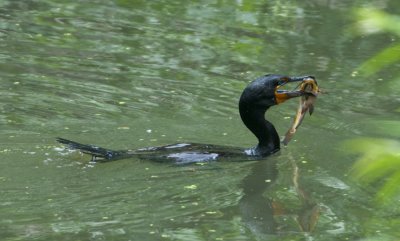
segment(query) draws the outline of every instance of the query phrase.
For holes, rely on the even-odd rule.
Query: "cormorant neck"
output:
[[[240,102],[239,107],[240,115],[242,120],[246,126],[258,139],[258,145],[251,150],[251,154],[256,155],[262,156],[266,156],[278,151],[280,148],[280,143],[279,136],[275,128],[272,123],[266,120],[264,116],[268,108],[262,107],[253,106],[241,103]]]

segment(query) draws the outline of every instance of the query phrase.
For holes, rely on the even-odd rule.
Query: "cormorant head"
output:
[[[240,106],[252,109],[254,108],[259,109],[265,110],[274,105],[280,104],[289,99],[300,96],[304,94],[302,91],[298,90],[291,91],[285,90],[284,91],[282,87],[288,83],[292,82],[303,81],[309,79],[316,79],[312,76],[292,77],[280,75],[265,75],[255,80],[248,85],[244,90],[241,96],[240,101]]]
[[[280,75],[265,75],[253,81],[243,90],[239,103],[239,110],[242,121],[251,132],[257,137],[259,142],[257,146],[248,151],[253,155],[266,156],[272,154],[280,149],[280,138],[273,124],[265,119],[265,112],[270,107],[281,103],[291,98],[302,96],[302,95],[306,94],[302,89],[291,91],[283,90],[283,86],[290,82],[303,81],[315,78],[311,76],[297,77],[291,77]]]

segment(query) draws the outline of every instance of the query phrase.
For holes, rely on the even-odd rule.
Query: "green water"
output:
[[[396,225],[371,224],[371,220],[385,218],[370,202],[373,191],[364,189],[347,175],[358,156],[350,156],[343,143],[354,137],[398,137],[397,133],[382,134],[376,126],[377,121],[398,119],[399,96],[392,88],[392,73],[386,70],[379,79],[362,77],[355,71],[360,64],[396,39],[389,35],[361,36],[352,34],[353,10],[364,5],[363,1],[342,2],[338,1],[232,1],[114,1],[2,0],[0,5],[0,238],[5,241],[26,240],[303,240],[357,240],[381,233],[396,231]],[[57,136],[116,149],[131,149],[182,142],[194,142],[243,147],[253,146],[256,140],[242,124],[237,111],[238,97],[248,82],[265,73],[276,73],[292,75],[314,74],[325,93],[319,97],[313,117],[307,117],[292,142],[278,154],[262,162],[218,163],[180,167],[132,159],[103,164],[91,164],[88,157],[64,149],[54,141]],[[282,136],[287,130],[297,107],[297,100],[270,109],[268,116]],[[320,209],[315,227],[305,233],[296,222],[302,211],[310,211],[299,191],[306,194],[306,200]],[[375,1],[378,7],[391,10],[400,8],[398,1]],[[247,198],[246,193],[253,186],[263,186],[258,193]],[[253,209],[262,217],[256,224],[248,217]]]

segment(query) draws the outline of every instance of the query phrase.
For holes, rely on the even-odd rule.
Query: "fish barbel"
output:
[[[316,80],[312,78],[310,78],[303,81],[300,86],[300,91],[304,92],[305,93],[301,96],[299,105],[293,122],[292,125],[287,132],[282,142],[286,146],[292,138],[295,133],[302,122],[304,118],[306,113],[308,112],[312,114],[314,110],[314,104],[318,95],[320,91],[318,86]]]

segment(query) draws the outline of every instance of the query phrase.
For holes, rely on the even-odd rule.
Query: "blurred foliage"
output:
[[[360,138],[351,140],[346,143],[346,148],[357,153],[361,153],[361,156],[353,166],[352,175],[358,180],[366,186],[371,187],[375,195],[375,200],[377,204],[377,211],[382,214],[375,217],[371,217],[365,224],[367,237],[362,241],[391,240],[395,240],[394,237],[398,237],[398,231],[388,227],[397,227],[400,221],[396,214],[399,210],[398,205],[393,205],[400,199],[400,143],[399,139],[400,133],[400,122],[398,118],[382,117],[382,120],[366,121],[369,128],[373,134],[385,138]],[[379,80],[375,82],[375,92],[378,93],[378,89],[381,85],[385,85],[385,92],[386,100],[393,100],[391,105],[394,105],[392,110],[395,117],[400,110],[397,97],[400,90],[400,72],[397,67],[400,62],[400,43],[395,39],[400,37],[400,16],[391,15],[379,10],[370,8],[358,9],[356,15],[358,20],[355,26],[358,33],[363,36],[377,34],[384,36],[388,35],[391,40],[388,45],[360,65],[358,71],[363,77],[371,79],[375,78]],[[392,76],[388,80],[382,81],[380,76],[384,70],[388,76]],[[386,230],[381,234],[380,230]]]
[[[353,175],[358,179],[366,183],[377,183],[381,185],[377,194],[378,201],[385,202],[387,197],[393,197],[397,196],[399,190],[398,189],[400,182],[400,142],[395,140],[368,138],[362,138],[353,140],[347,143],[351,150],[363,153],[362,157],[357,161],[354,167]]]
[[[359,20],[356,27],[361,33],[366,34],[389,33],[396,35],[400,38],[400,16],[390,15],[382,11],[374,9],[369,8],[365,8],[357,11],[357,15]],[[363,63],[360,67],[361,72],[365,75],[369,76],[383,70],[386,67],[390,66],[395,63],[400,61],[400,43],[393,42],[393,44],[387,47],[370,59]]]
[[[400,195],[400,142],[398,139],[400,131],[400,121],[396,120],[382,120],[373,122],[370,126],[376,133],[393,139],[364,138],[352,140],[347,143],[351,150],[356,152],[363,153],[361,157],[354,166],[353,172],[353,176],[365,183],[379,186],[376,196],[376,200],[380,203],[389,203],[395,199]],[[369,8],[365,8],[356,11],[357,19],[356,28],[359,33],[364,35],[379,34],[388,34],[395,35],[400,38],[400,16],[390,15],[380,10]],[[388,46],[366,61],[360,66],[359,71],[364,77],[371,77],[394,66],[400,62],[400,44],[392,38],[393,43]],[[393,69],[393,78],[389,81],[393,92],[400,92],[400,70]],[[395,107],[394,112],[399,112],[400,107]]]

